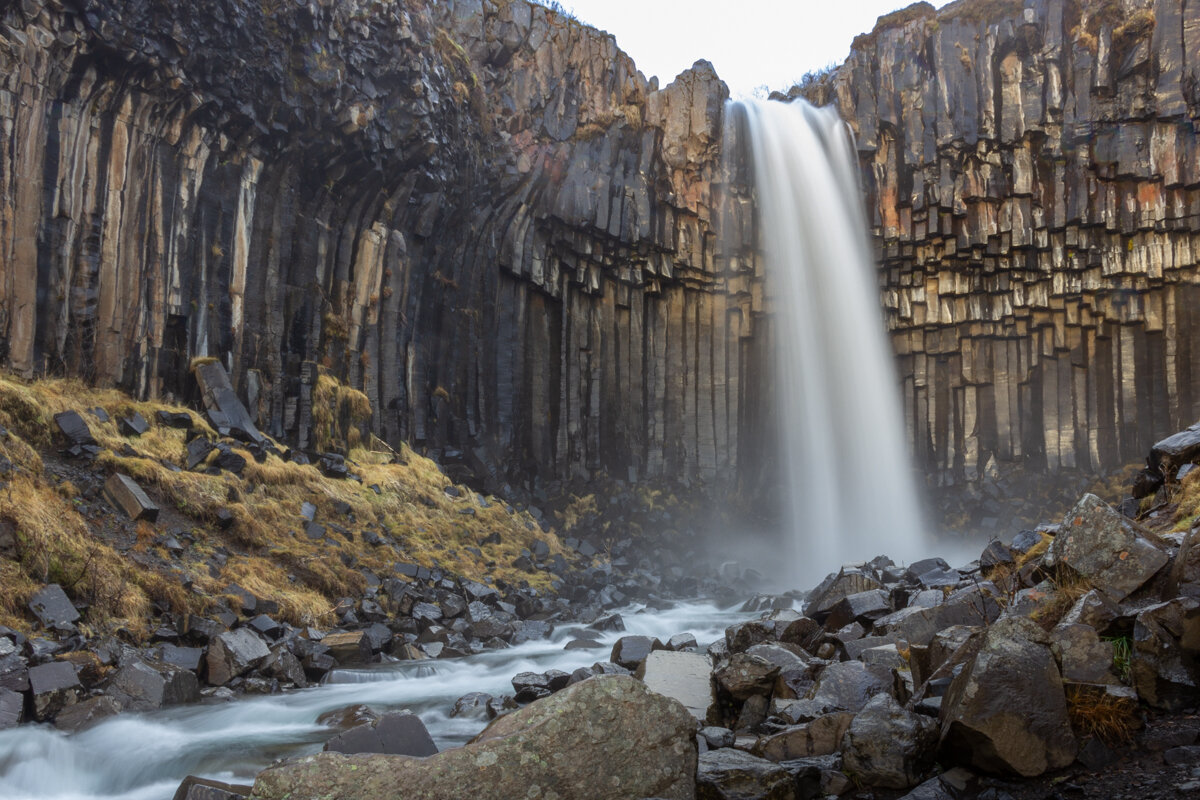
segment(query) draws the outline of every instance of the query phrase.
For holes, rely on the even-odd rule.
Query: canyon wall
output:
[[[605,475],[733,482],[757,360],[749,335],[753,274],[731,274],[714,266],[711,187],[727,89],[702,61],[662,90],[640,74],[611,37],[525,0],[211,0],[183,4],[158,0],[23,0],[0,6],[0,361],[21,375],[68,374],[154,396],[187,394],[190,358],[218,357],[264,430],[308,448],[315,378],[322,370],[365,392],[373,403],[375,433],[394,445],[406,440],[496,487],[510,480],[530,486]]]
[[[991,460],[1039,471],[1100,471],[1141,459],[1156,439],[1200,419],[1200,142],[1200,4],[1178,0],[1075,2],[1066,0],[957,2],[937,12],[924,2],[881,20],[875,31],[856,40],[849,60],[833,74],[811,83],[808,92],[835,103],[856,133],[882,270],[883,300],[903,376],[911,438],[927,471],[948,483],[976,478]]]
[[[24,376],[68,374],[150,396],[189,396],[191,358],[219,357],[262,428],[302,448],[312,448],[311,411],[317,374],[327,373],[369,395],[375,432],[388,443],[410,442],[486,485],[550,489],[597,477],[665,479],[757,494],[771,483],[770,301],[759,267],[750,197],[729,189],[719,155],[725,87],[703,61],[663,88],[643,76],[609,36],[525,0],[208,0],[0,0],[0,364]],[[847,63],[803,88],[818,100],[835,102],[856,133],[881,267],[882,297],[904,384],[910,433],[921,467],[943,485],[975,480],[990,463],[1042,471],[1100,471],[1141,457],[1153,440],[1200,417],[1200,299],[1194,253],[1200,246],[1200,156],[1195,127],[1200,111],[1200,6],[1180,0],[964,0],[938,12],[923,4],[891,16],[855,42]],[[717,247],[717,218],[731,225],[732,247]]]

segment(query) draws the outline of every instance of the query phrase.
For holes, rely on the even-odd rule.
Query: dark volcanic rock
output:
[[[362,753],[377,753],[423,757],[436,754],[439,750],[419,717],[409,712],[387,713],[378,719],[350,729],[328,740],[324,746],[324,751],[349,754]]]
[[[939,730],[935,720],[905,710],[890,695],[880,693],[874,696],[855,717],[843,738],[841,749],[845,768],[866,785],[897,789],[904,789],[917,785],[932,766],[936,754]]]
[[[342,800],[400,800],[412,797],[519,797],[551,789],[560,796],[614,800],[649,797],[689,800],[695,795],[696,753],[694,741],[695,719],[676,702],[652,693],[631,677],[589,679],[525,708],[499,718],[469,744],[422,760],[393,756],[346,756],[330,753],[304,757],[262,772],[255,783],[254,795],[262,800],[275,800],[302,795],[338,796]]]
[[[787,769],[776,763],[733,749],[717,749],[700,755],[695,800],[792,800],[796,797],[793,777]]]
[[[222,633],[213,639],[209,646],[206,658],[208,682],[215,686],[224,685],[234,678],[242,675],[263,662],[270,654],[269,648],[261,638],[247,628],[241,628]]]
[[[82,687],[73,666],[69,662],[56,661],[29,668],[29,680],[32,697],[34,716],[41,721],[50,720],[65,707],[78,701],[82,692]]]
[[[58,630],[65,632],[72,632],[76,629],[73,623],[80,619],[80,615],[63,590],[58,584],[49,584],[37,592],[29,601],[29,608],[46,628]]]
[[[942,703],[941,753],[952,762],[965,764],[986,772],[1034,776],[1072,763],[1078,747],[1067,716],[1067,706],[1059,670],[1049,649],[1047,636],[1035,623],[1022,617],[998,621],[984,635],[982,648],[955,679]]]

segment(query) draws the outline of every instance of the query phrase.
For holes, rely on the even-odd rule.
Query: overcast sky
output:
[[[843,62],[856,35],[870,31],[879,16],[911,4],[905,0],[560,0],[563,7],[582,21],[615,35],[618,45],[632,56],[640,69],[648,78],[656,74],[663,86],[700,58],[710,60],[735,97],[751,95],[760,84],[773,89],[787,89],[807,72]],[[937,8],[945,4],[940,0],[933,0]]]

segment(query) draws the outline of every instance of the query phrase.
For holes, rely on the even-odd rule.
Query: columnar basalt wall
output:
[[[882,20],[875,31],[858,39],[846,64],[808,90],[836,103],[857,134],[868,202],[882,266],[883,299],[904,382],[910,433],[924,467],[947,483],[975,478],[992,459],[1038,470],[1098,471],[1140,459],[1155,439],[1200,419],[1200,236],[1200,4],[1180,0],[956,2],[937,13],[924,2]]]
[[[758,381],[751,315],[759,278],[715,266],[710,196],[726,88],[703,62],[662,89],[646,80],[609,36],[523,0],[267,0],[128,0],[23,0],[0,5],[0,362],[23,375],[69,374],[151,395],[186,392],[190,358],[218,356],[264,430],[307,448],[313,386],[322,368],[369,394],[381,438],[424,446],[499,486],[507,480],[537,483],[609,475],[735,481],[742,441],[755,438],[744,398]]]

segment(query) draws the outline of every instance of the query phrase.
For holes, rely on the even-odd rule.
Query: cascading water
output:
[[[923,516],[905,437],[895,367],[882,327],[878,289],[859,189],[853,140],[847,127],[831,108],[818,109],[799,99],[792,103],[765,101],[731,102],[726,110],[725,159],[742,159],[753,184],[761,253],[774,300],[781,443],[788,471],[786,489],[796,569],[787,577],[807,587],[842,564],[886,554],[898,562],[926,555]],[[727,162],[726,175],[739,174],[740,167]]]
[[[455,698],[475,690],[499,695],[512,692],[510,678],[521,671],[572,670],[604,659],[618,636],[633,634],[662,638],[688,630],[703,644],[722,638],[726,626],[751,616],[705,604],[683,604],[666,611],[623,609],[626,632],[603,634],[604,646],[594,651],[564,650],[564,644],[580,626],[561,626],[552,638],[461,659],[432,662],[404,662],[372,668],[339,670],[321,687],[280,695],[245,698],[224,704],[174,707],[151,713],[117,715],[77,734],[67,735],[48,725],[28,725],[0,732],[0,800],[169,800],[184,777],[191,774],[237,783],[252,783],[255,774],[278,758],[318,751],[334,731],[316,722],[322,713],[355,704],[367,704],[377,709],[408,708],[420,716],[441,748],[463,744],[485,726],[482,719],[449,717]]]

